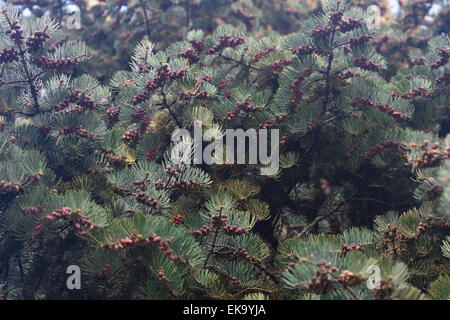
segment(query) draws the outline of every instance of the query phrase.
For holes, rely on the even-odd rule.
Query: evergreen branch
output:
[[[216,246],[217,237],[221,227],[219,225],[215,227],[214,231],[214,235],[212,244],[210,245],[210,249],[207,254],[206,258],[203,265],[203,269],[207,268],[207,264],[211,255],[213,254]],[[219,208],[219,221],[221,220],[224,207],[222,204]]]
[[[330,89],[331,84],[330,81],[330,74],[334,57],[334,47],[333,49],[335,35],[336,33],[337,25],[334,25],[332,30],[331,33],[331,44],[330,53],[329,51],[327,66],[325,76],[326,85],[325,90],[325,99],[323,104],[324,112],[326,112],[329,99]],[[337,2],[337,6],[336,10],[340,9],[339,8],[340,2]]]
[[[37,114],[38,111],[39,113],[40,105],[39,107],[38,97],[38,93],[36,87],[35,88],[33,77],[31,77],[31,74],[29,70],[28,64],[26,62],[25,57],[26,49],[25,51],[20,43],[18,43],[14,42],[16,46],[19,51],[20,60],[22,64],[23,69],[27,78],[26,81],[29,85],[31,94],[34,101],[34,106]],[[2,12],[6,19],[10,28],[13,29],[13,25],[8,15],[6,10],[3,10]]]

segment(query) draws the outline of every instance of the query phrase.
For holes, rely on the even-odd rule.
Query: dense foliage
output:
[[[340,0],[308,1],[270,1],[154,0],[150,1],[109,1],[92,5],[91,1],[74,1],[81,10],[81,30],[67,29],[65,1],[17,1],[0,7],[0,297],[6,299],[132,299],[450,299],[450,117],[450,44],[447,6],[434,0],[401,1],[401,13],[393,16],[387,4],[381,1],[381,27],[375,27],[367,8],[377,2]],[[173,154],[188,154],[194,142],[186,138],[181,145],[170,141],[175,128],[192,133],[197,129],[208,130],[207,143],[223,138],[226,129],[279,129],[280,168],[275,174],[260,175],[263,164],[223,164],[217,152],[215,164],[188,164],[175,161]],[[81,290],[68,290],[66,268],[72,264],[82,267]],[[440,4],[436,16],[428,14],[434,3]],[[370,285],[374,269],[378,270],[375,287]]]

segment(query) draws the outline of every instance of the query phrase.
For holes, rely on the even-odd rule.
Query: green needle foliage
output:
[[[267,17],[262,14],[272,8],[268,2],[249,1],[244,12],[235,3],[225,11],[226,23],[204,21],[196,15],[209,7],[211,1],[198,1],[194,9],[185,1],[185,27],[170,23],[172,1],[158,1],[161,15],[148,20],[144,34],[134,27],[134,12],[146,9],[144,1],[129,1],[126,12],[119,13],[124,1],[111,1],[98,16],[107,22],[115,16],[121,23],[100,39],[115,38],[127,27],[127,15],[135,46],[131,55],[114,52],[117,42],[108,48],[85,30],[78,31],[84,41],[75,40],[58,25],[63,20],[53,2],[47,4],[51,16],[25,18],[17,7],[10,5],[0,7],[0,295],[5,299],[448,299],[450,295],[450,203],[449,134],[450,39],[439,24],[439,36],[432,30],[426,46],[415,49],[392,65],[378,45],[388,27],[392,32],[398,25],[374,29],[366,10],[345,0],[326,0],[300,23],[285,16],[288,25],[276,27],[277,16],[288,14],[279,8]],[[209,130],[208,142],[222,138],[226,129],[278,129],[280,133],[280,169],[272,175],[260,175],[261,164],[190,164],[178,161],[173,154],[192,156],[193,140],[172,143],[171,136],[176,128],[192,133],[199,127]],[[69,290],[66,285],[68,265],[81,266],[81,290]],[[93,62],[98,51],[116,62],[111,70]],[[150,32],[156,26],[168,34],[163,41]],[[283,34],[264,28],[273,19],[275,28]]]

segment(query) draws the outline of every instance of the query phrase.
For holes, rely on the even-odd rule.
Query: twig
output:
[[[19,54],[22,65],[27,78],[26,82],[29,84],[30,89],[31,93],[35,106],[34,106],[37,113],[39,110],[38,94],[35,86],[34,83],[33,77],[31,77],[31,73],[29,71],[28,65],[25,60],[25,50],[23,49],[21,44],[19,43],[14,42],[19,50]],[[13,25],[10,20],[9,17],[6,12],[2,12],[7,20],[8,24],[11,29],[13,28]]]
[[[323,215],[320,215],[315,218],[310,224],[305,227],[299,235],[299,236],[303,236],[312,230],[317,223],[326,218],[327,218],[336,212],[347,202],[351,200],[356,193],[355,191],[348,199],[342,200],[340,201],[339,205],[329,212]]]
[[[140,4],[142,8],[145,22],[146,26],[146,30],[147,36],[150,41],[151,38],[151,32],[150,23],[148,19],[147,12],[147,10],[145,4],[142,0],[140,0]]]
[[[203,265],[203,269],[206,268],[208,261],[211,255],[214,251],[216,246],[217,236],[220,230],[220,225],[219,225],[215,228],[214,233],[215,231],[213,241],[211,245],[211,247],[208,253],[204,263]],[[219,210],[219,221],[221,221],[222,214],[223,210],[223,208],[222,206]]]
[[[251,69],[257,70],[261,70],[260,69],[249,64],[245,64],[242,60],[238,60],[234,58],[222,55],[222,53],[201,53],[199,54],[210,55],[215,55],[217,59],[218,58],[222,58],[226,60],[235,62],[236,63]]]
[[[190,22],[190,1],[188,0],[185,1],[186,18],[186,27],[189,28]]]
[[[171,116],[175,121],[180,128],[182,127],[181,122],[180,122],[175,114],[170,107],[171,106],[167,103],[167,99],[165,94],[163,90],[161,90],[161,94],[163,98],[163,103],[164,107],[168,110]]]

